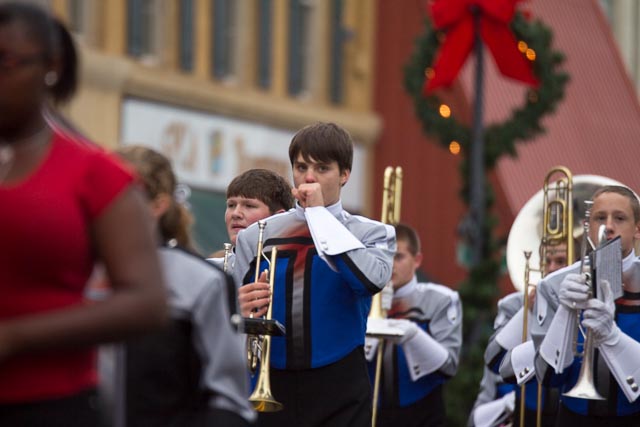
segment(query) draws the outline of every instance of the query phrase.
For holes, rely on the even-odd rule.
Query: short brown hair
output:
[[[408,245],[409,252],[415,257],[421,250],[421,245],[419,237],[415,229],[406,224],[400,223],[396,225],[395,224],[396,238],[397,241],[406,241]]]
[[[635,193],[627,187],[623,186],[613,185],[608,185],[602,187],[595,191],[591,199],[594,200],[599,196],[604,193],[615,193],[625,197],[629,199],[632,210],[634,217],[634,222],[636,223],[640,222],[640,203]]]
[[[250,169],[239,175],[233,179],[227,188],[226,198],[235,197],[242,197],[259,200],[267,205],[272,215],[280,210],[288,210],[293,207],[294,201],[290,185],[285,179],[273,171],[265,169]]]
[[[353,158],[353,142],[349,133],[341,127],[333,123],[327,123],[320,122],[307,126],[298,131],[294,136],[289,147],[289,155],[292,167],[299,154],[301,154],[304,160],[308,162],[312,160],[328,163],[335,161],[337,162],[341,173],[347,170],[351,171]]]

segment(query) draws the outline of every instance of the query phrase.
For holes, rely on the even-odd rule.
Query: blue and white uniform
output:
[[[389,319],[407,319],[419,326],[416,334],[400,345],[387,341],[384,351],[379,405],[380,423],[384,426],[387,413],[393,414],[391,423],[398,426],[413,425],[410,417],[401,416],[399,409],[413,407],[412,411],[423,412],[439,412],[439,416],[444,418],[444,408],[439,401],[430,401],[429,396],[433,393],[441,394],[441,385],[454,375],[457,370],[462,340],[462,308],[458,293],[445,286],[432,283],[418,283],[415,274],[411,281],[395,292],[391,308],[388,312]],[[368,339],[367,355],[371,355],[370,374],[373,380],[375,369],[375,359],[377,340]],[[424,420],[418,425],[438,425],[434,420]]]
[[[355,399],[364,409],[370,394],[363,351],[365,333],[372,295],[382,290],[391,277],[393,258],[396,246],[394,227],[345,212],[339,202],[331,206],[303,208],[298,205],[290,211],[268,217],[263,236],[263,249],[266,256],[270,257],[271,248],[278,247],[278,257],[275,268],[275,281],[272,297],[273,317],[286,327],[286,337],[273,337],[271,351],[271,367],[287,378],[279,380],[277,376],[271,379],[276,399],[281,399],[275,392],[283,381],[289,384],[279,393],[284,393],[285,411],[271,415],[260,414],[260,424],[267,416],[289,425],[322,425],[336,420],[331,417],[329,406],[342,404],[334,400],[327,404],[326,413],[298,417],[295,411],[318,411],[316,407],[305,408],[310,402],[301,402],[305,390],[301,390],[287,402],[287,394],[298,387],[305,388],[294,377],[296,373],[312,375],[317,372],[314,380],[328,384],[322,389],[328,393],[339,394],[343,386],[329,383],[330,378],[322,379],[322,368],[328,368],[350,359],[355,364],[361,363],[362,370],[351,367],[341,377],[353,383],[359,381],[366,386]],[[254,224],[239,233],[236,245],[236,256],[233,274],[237,285],[253,282],[255,273],[258,226]],[[264,258],[261,262],[261,271],[269,268]],[[340,407],[334,410],[340,414],[346,408]]]
[[[602,420],[603,426],[617,418],[629,417],[637,422],[640,417],[640,393],[639,389],[640,377],[640,306],[625,304],[624,297],[615,302],[615,320],[618,330],[614,340],[601,343],[594,353],[594,363],[593,370],[596,388],[607,400],[598,402],[561,396],[561,403],[570,413],[589,417],[594,420]],[[583,358],[574,356],[573,343],[576,333],[576,310],[569,309],[559,302],[558,287],[567,274],[579,272],[579,262],[554,273],[543,280],[539,286],[535,309],[536,321],[532,326],[532,336],[537,347],[536,364],[537,375],[545,382],[560,387],[562,392],[569,391],[576,383]],[[640,276],[640,261],[633,252],[623,260],[623,281],[628,280],[636,281]],[[581,334],[576,334],[579,345],[583,342]]]
[[[231,280],[219,269],[200,258],[180,249],[163,247],[158,251],[168,290],[171,321],[163,328],[126,343],[126,398],[127,426],[183,426],[204,425],[247,426],[256,419],[256,414],[247,400],[249,386],[244,347],[245,337],[237,333],[230,318],[237,308],[236,290]]]
[[[522,334],[524,319],[524,305],[523,292],[514,292],[501,299],[498,303],[498,313],[494,322],[494,333],[489,339],[485,353],[485,363],[492,372],[500,375],[503,381],[519,385],[515,389],[516,400],[515,405],[514,425],[519,425],[520,415],[521,385],[525,383],[525,425],[535,424],[537,415],[537,397],[538,383],[535,377],[534,361],[535,349],[529,333],[526,343],[522,343]],[[557,410],[558,390],[544,385],[542,391],[542,426],[554,426]],[[533,314],[529,312],[527,332],[531,331],[531,325],[534,320]]]

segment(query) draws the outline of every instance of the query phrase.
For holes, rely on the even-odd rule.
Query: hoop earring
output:
[[[53,71],[49,71],[45,74],[44,81],[45,85],[49,87],[50,87],[54,86],[57,82],[58,80],[58,76],[57,72]]]

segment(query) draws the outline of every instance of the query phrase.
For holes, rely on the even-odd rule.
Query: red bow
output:
[[[506,76],[534,86],[538,86],[538,81],[532,72],[531,65],[518,49],[516,40],[509,27],[515,12],[515,5],[519,0],[434,0],[429,6],[430,12],[434,26],[437,30],[446,30],[446,37],[436,58],[433,68],[435,75],[426,81],[423,90],[425,94],[440,86],[448,86],[452,84],[469,54],[474,44],[474,16],[472,12],[473,7],[479,8],[480,17],[480,36],[493,55],[496,64],[501,73]]]

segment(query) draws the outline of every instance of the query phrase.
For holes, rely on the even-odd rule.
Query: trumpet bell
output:
[[[525,287],[524,279],[525,267],[524,251],[531,251],[530,265],[534,268],[530,271],[530,283],[537,283],[542,277],[541,272],[535,270],[540,264],[540,253],[539,249],[543,234],[543,207],[544,191],[541,189],[525,204],[515,219],[508,237],[506,252],[506,258],[510,279],[515,289],[522,292]],[[584,216],[584,209],[582,201],[589,200],[594,192],[599,188],[606,185],[624,185],[619,182],[610,178],[596,175],[574,175],[573,180],[573,218],[579,222]],[[576,239],[582,231],[582,225],[578,222],[573,225],[572,236]]]
[[[267,397],[261,397],[260,400],[250,400],[252,404],[254,409],[258,412],[277,412],[283,409],[283,405],[275,400],[271,395]]]

